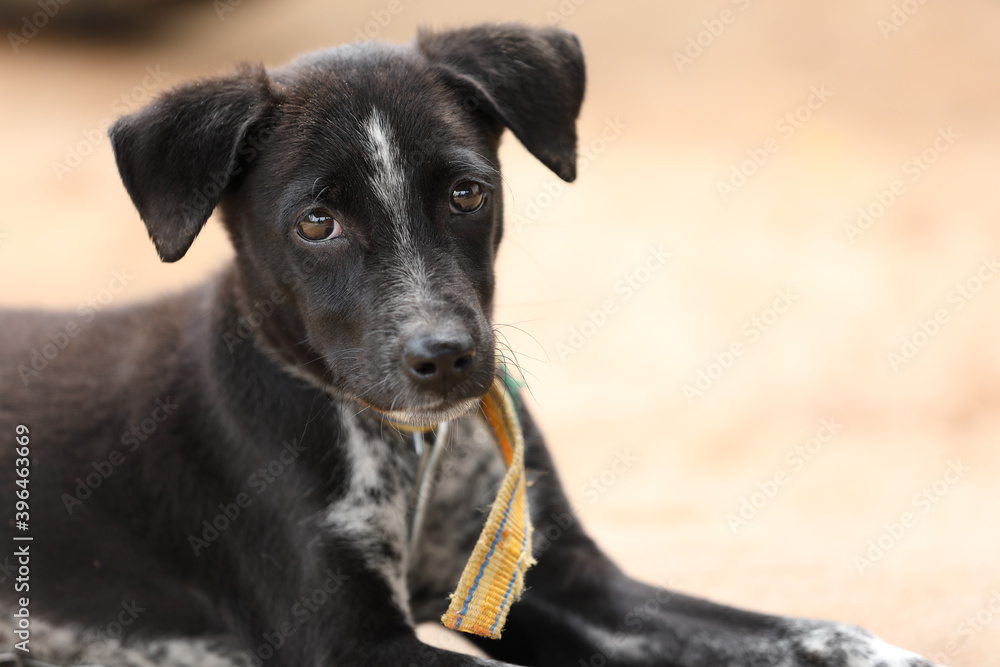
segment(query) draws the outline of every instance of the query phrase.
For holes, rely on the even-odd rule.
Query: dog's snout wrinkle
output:
[[[438,332],[424,332],[411,335],[404,345],[403,362],[409,377],[419,387],[445,396],[470,375],[473,368],[476,351],[474,341],[470,333],[462,328]]]

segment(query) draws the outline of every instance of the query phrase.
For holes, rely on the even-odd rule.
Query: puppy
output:
[[[494,261],[504,228],[497,147],[505,129],[566,182],[575,179],[576,118],[584,95],[585,72],[579,41],[565,30],[488,25],[421,35],[411,45],[354,44],[307,55],[278,70],[246,65],[232,74],[181,86],[114,124],[110,134],[121,178],[164,262],[181,259],[217,208],[237,254],[232,264],[198,288],[156,302],[103,313],[84,323],[65,313],[6,312],[0,318],[0,433],[17,439],[0,466],[0,495],[8,500],[24,487],[30,513],[2,525],[2,543],[20,545],[30,570],[22,587],[2,587],[13,620],[4,641],[58,664],[82,661],[105,665],[303,665],[778,666],[918,667],[929,663],[851,626],[740,611],[639,583],[625,576],[586,535],[573,514],[531,414],[516,405],[526,444],[528,499],[537,539],[524,595],[511,609],[501,639],[474,639],[493,660],[466,656],[421,644],[413,625],[440,617],[472,550],[505,468],[475,408],[498,372],[493,324]],[[423,529],[411,544],[418,455],[405,428],[450,423],[450,436],[423,510]],[[40,370],[33,360],[56,336],[59,350]]]

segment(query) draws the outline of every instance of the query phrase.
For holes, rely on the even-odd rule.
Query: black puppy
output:
[[[14,543],[30,553],[30,586],[2,594],[15,617],[3,640],[58,663],[315,666],[323,665],[756,666],[925,666],[929,663],[853,627],[734,610],[632,581],[607,559],[576,522],[539,433],[522,405],[519,415],[526,436],[530,509],[539,535],[524,597],[512,608],[502,640],[475,640],[496,662],[432,648],[417,641],[413,625],[442,615],[504,471],[481,421],[469,413],[495,377],[497,349],[491,322],[495,256],[503,231],[497,146],[507,127],[535,156],[566,181],[575,179],[575,122],[584,94],[584,65],[578,41],[566,31],[501,25],[422,35],[410,46],[359,44],[308,55],[279,70],[244,67],[234,74],[182,86],[115,124],[110,134],[122,179],[163,261],[180,260],[217,205],[236,251],[235,262],[207,284],[169,299],[106,313],[68,330],[66,314],[6,313],[1,316],[0,429],[6,444],[19,434],[22,447],[3,446],[0,498],[29,487],[30,526],[24,533],[12,517],[0,529],[2,544],[30,533],[35,541]],[[410,440],[389,421],[431,425],[451,420],[451,439],[429,498],[421,537],[413,549],[408,542],[417,456]],[[30,361],[54,334],[66,337],[57,355],[40,371]]]

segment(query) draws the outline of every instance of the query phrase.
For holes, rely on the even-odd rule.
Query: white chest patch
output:
[[[349,541],[360,553],[364,554],[367,567],[384,579],[392,593],[393,601],[408,621],[412,622],[409,605],[409,595],[406,578],[408,563],[408,501],[413,483],[413,471],[391,446],[380,438],[370,436],[349,416],[345,415],[345,423],[348,433],[345,443],[349,468],[347,484],[343,497],[327,507],[324,522],[325,527],[340,540]]]

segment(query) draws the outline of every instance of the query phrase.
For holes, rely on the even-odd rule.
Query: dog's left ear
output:
[[[582,102],[585,88],[585,68],[579,41],[572,33],[556,28],[539,29],[513,24],[501,24],[438,33],[420,32],[416,46],[432,63],[443,67],[451,79],[470,94],[470,103],[509,128],[532,154],[564,180],[571,181],[576,178],[576,150],[577,136],[575,124]]]
[[[233,74],[184,85],[167,92],[139,111],[118,119],[109,132],[120,176],[143,221],[161,259],[167,262],[176,261],[184,255],[220,200],[223,192],[245,165],[241,163],[241,146],[253,128],[261,121],[273,101],[269,78],[262,67],[245,65]]]

